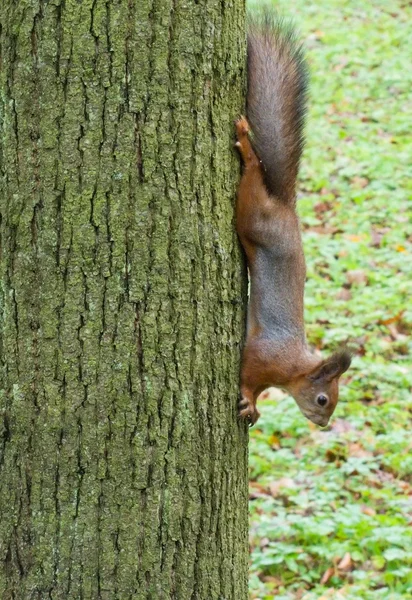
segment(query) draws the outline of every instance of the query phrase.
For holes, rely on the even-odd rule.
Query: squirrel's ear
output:
[[[332,356],[325,360],[313,371],[308,376],[308,378],[313,381],[318,381],[322,379],[326,381],[331,381],[331,380],[341,376],[346,371],[347,371],[351,363],[352,357],[351,353],[345,349],[332,354]]]

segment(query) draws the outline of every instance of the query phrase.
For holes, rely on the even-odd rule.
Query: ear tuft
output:
[[[326,381],[330,381],[335,378],[340,377],[343,373],[349,369],[353,355],[346,349],[341,350],[336,352],[327,359],[309,375],[309,379],[313,381],[317,381],[324,378]]]
[[[340,375],[347,371],[349,368],[351,364],[352,358],[352,354],[349,350],[345,349],[343,349],[333,354],[331,358],[335,358],[336,362],[340,365]]]

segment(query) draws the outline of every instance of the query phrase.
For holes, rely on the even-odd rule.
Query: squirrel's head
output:
[[[287,391],[293,396],[304,416],[316,424],[322,426],[326,426],[337,405],[339,392],[338,383],[339,378],[349,367],[351,363],[351,354],[346,349],[335,353],[327,359],[320,362],[313,370],[306,374],[299,377],[287,386]]]

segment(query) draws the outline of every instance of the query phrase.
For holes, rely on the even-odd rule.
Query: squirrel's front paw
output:
[[[246,398],[242,397],[239,403],[239,411],[238,413],[240,418],[244,419],[249,421],[250,426],[252,426],[256,423],[260,416],[260,414],[256,407],[256,404],[252,401]]]

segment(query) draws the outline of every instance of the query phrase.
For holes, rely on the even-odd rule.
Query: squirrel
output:
[[[256,407],[257,396],[265,389],[272,386],[279,387],[293,396],[304,416],[316,424],[326,426],[337,404],[339,377],[350,367],[351,355],[345,348],[336,352],[326,359],[313,355],[307,344],[304,326],[304,289],[306,273],[299,218],[296,212],[296,183],[304,139],[303,132],[306,109],[308,71],[301,46],[297,41],[292,28],[284,24],[273,12],[267,10],[263,14],[249,19],[247,64],[248,84],[246,118],[242,117],[235,122],[237,141],[235,145],[239,151],[243,162],[243,172],[237,194],[236,217],[237,232],[246,255],[250,279],[250,295],[248,309],[246,342],[243,351],[241,370],[239,416],[255,424],[260,415]]]

